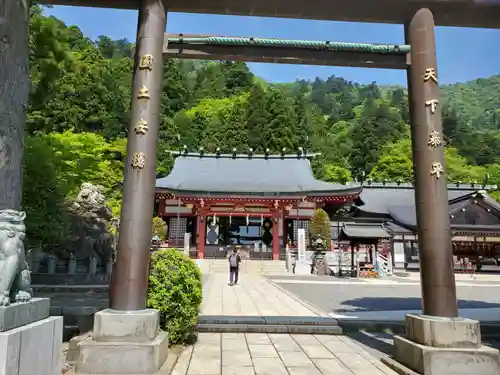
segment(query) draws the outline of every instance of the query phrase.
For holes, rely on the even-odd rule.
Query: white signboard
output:
[[[404,246],[403,243],[398,242],[394,242],[394,259],[395,267],[398,268],[403,268],[406,261],[405,256]]]
[[[306,240],[305,229],[303,228],[299,228],[297,233],[298,239],[297,243],[298,249],[298,262],[302,263],[306,261]]]
[[[311,269],[309,264],[306,258],[306,236],[304,228],[299,228],[297,234],[298,238],[297,245],[298,255],[296,265],[295,273],[299,275],[307,275],[311,273]]]
[[[189,256],[190,246],[190,241],[191,233],[185,233],[184,236],[184,255]]]

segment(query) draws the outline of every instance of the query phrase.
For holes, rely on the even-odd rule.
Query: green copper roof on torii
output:
[[[194,44],[236,46],[250,46],[273,47],[286,47],[343,52],[357,52],[387,54],[406,54],[410,52],[410,45],[404,45],[377,44],[363,43],[340,42],[328,41],[304,40],[275,39],[269,38],[229,37],[222,37],[213,36],[209,37],[168,37],[168,44]]]

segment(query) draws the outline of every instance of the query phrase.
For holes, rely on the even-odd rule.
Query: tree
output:
[[[394,142],[405,137],[408,133],[408,129],[401,116],[398,110],[391,108],[388,102],[384,100],[376,100],[372,97],[376,94],[370,95],[363,105],[358,111],[355,124],[351,132],[352,146],[350,161],[353,174],[356,179],[361,180],[372,171],[379,157],[382,146],[389,142]]]
[[[324,173],[322,178],[324,181],[340,183],[345,184],[352,180],[351,174],[349,170],[341,166],[333,164],[326,164],[324,167]]]
[[[0,56],[0,84],[5,90],[0,90],[0,166],[9,155],[9,168],[0,168],[0,177],[7,189],[0,189],[0,203],[19,201],[17,195],[20,179],[18,168],[21,162],[24,109],[27,108],[24,172],[23,207],[27,212],[29,243],[50,248],[66,235],[64,204],[73,197],[83,180],[105,185],[108,202],[116,216],[120,209],[122,174],[129,115],[134,44],[102,35],[93,42],[75,26],[68,26],[54,17],[46,17],[39,6],[30,7],[30,29],[28,34],[26,11],[21,0],[8,1],[5,15],[8,41]],[[222,152],[246,152],[249,147],[262,154],[266,148],[278,153],[285,146],[292,153],[299,147],[322,154],[311,161],[314,177],[341,184],[354,178],[410,182],[413,178],[407,107],[407,91],[400,87],[357,84],[336,76],[276,84],[254,76],[245,63],[168,59],[164,64],[156,174],[163,177],[169,173],[175,159],[167,151],[187,145],[191,152],[203,147],[213,153],[219,146]],[[446,143],[446,170],[449,181],[482,182],[488,172],[490,183],[500,184],[498,152],[500,145],[500,75],[461,84],[442,86],[443,130]],[[29,72],[32,84],[27,103],[28,82],[26,60],[29,35]]]
[[[24,181],[22,206],[27,215],[25,221],[27,228],[27,241],[29,246],[50,251],[54,247],[58,247],[69,236],[70,220],[67,208],[67,198],[71,189],[71,183],[66,176],[61,173],[61,159],[60,144],[49,137],[30,137],[26,138],[25,157],[23,171]]]
[[[371,180],[376,181],[401,182],[413,182],[413,168],[411,148],[411,140],[407,138],[395,143],[390,143],[383,148],[380,158],[368,176]]]
[[[58,81],[64,71],[64,67],[71,64],[69,44],[75,34],[74,30],[65,28],[64,24],[54,17],[47,17],[43,16],[40,6],[35,5],[30,8],[29,17],[29,65],[31,82],[30,95],[30,107],[37,108],[41,107],[45,102],[47,97],[51,97],[52,93],[56,90]],[[22,0],[16,1],[22,4]],[[82,36],[82,40],[88,41]]]
[[[268,93],[267,104],[268,122],[263,128],[260,135],[263,150],[268,149],[272,152],[276,153],[285,148],[289,150],[298,148],[294,142],[292,128],[294,121],[291,104],[287,102],[282,93],[278,90],[273,89]]]
[[[311,245],[314,249],[318,251],[329,250],[331,242],[331,235],[330,220],[328,215],[322,208],[316,209],[311,218],[309,228],[309,237]]]
[[[225,91],[225,95],[229,96],[232,95],[238,95],[243,93],[247,91],[252,87],[254,75],[251,72],[247,65],[243,62],[236,62],[226,61],[221,64],[222,74],[224,75],[226,88]]]
[[[164,65],[163,80],[163,85],[161,101],[161,111],[164,116],[171,117],[180,111],[189,108],[190,104],[192,101],[192,93],[188,82],[188,78],[183,71],[181,62],[179,60],[167,59]]]
[[[161,241],[165,240],[167,235],[166,230],[167,230],[167,226],[165,222],[162,218],[158,217],[154,217],[153,219],[152,230],[152,236],[153,236],[157,235]]]
[[[268,121],[267,102],[266,92],[264,90],[260,85],[253,85],[250,94],[247,104],[246,113],[246,122],[248,137],[248,146],[256,151],[262,152],[264,147],[262,145],[262,133],[267,125]]]
[[[111,208],[114,215],[118,215],[121,203],[121,183],[123,179],[123,161],[125,153],[125,140],[107,142],[103,137],[93,133],[81,133],[65,132],[63,133],[52,133],[27,137],[23,174],[23,208],[27,213],[27,238],[30,245],[38,247],[46,247],[55,250],[69,234],[69,218],[67,208],[67,202],[76,196],[83,182],[88,182],[104,186],[108,204]]]
[[[378,162],[368,177],[376,181],[388,181],[413,182],[413,168],[411,148],[411,140],[408,138],[397,142],[386,145]],[[449,182],[467,182],[469,183],[482,181],[486,173],[485,168],[467,164],[466,159],[460,156],[457,149],[448,146],[445,150],[445,169],[447,176]]]
[[[226,90],[226,84],[224,76],[222,74],[222,70],[220,64],[214,62],[210,63],[202,68],[197,75],[196,80],[194,91],[196,99],[211,98],[223,98]]]

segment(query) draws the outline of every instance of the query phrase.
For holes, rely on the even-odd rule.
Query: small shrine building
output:
[[[311,216],[315,209],[321,207],[331,214],[344,205],[355,201],[363,190],[360,184],[340,185],[317,180],[313,176],[310,159],[318,154],[307,155],[300,150],[297,154],[272,155],[268,154],[220,154],[190,153],[186,151],[176,152],[174,165],[169,175],[156,180],[156,214],[167,222],[167,235],[169,246],[184,247],[184,233],[191,233],[190,245],[191,256],[201,259],[226,256],[228,248],[236,246],[247,252],[250,258],[267,259],[283,259],[286,244],[295,241],[298,228],[307,228]]]
[[[344,245],[353,245],[357,248],[376,246],[390,250],[396,267],[419,267],[419,253],[414,186],[406,183],[368,182],[363,185],[363,191],[350,208],[349,215],[332,219],[332,232],[335,243],[344,241]],[[479,269],[481,265],[493,263],[500,264],[500,204],[488,193],[498,191],[497,185],[448,183],[448,208],[453,250],[457,269],[461,268],[460,259],[467,259]]]

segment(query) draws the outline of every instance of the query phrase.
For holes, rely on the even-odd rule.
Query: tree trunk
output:
[[[28,0],[2,0],[0,7],[0,209],[20,209],[22,193],[21,179],[22,173],[23,145],[24,128],[26,120],[26,109],[28,104],[29,84],[28,56],[29,52],[29,7]]]

